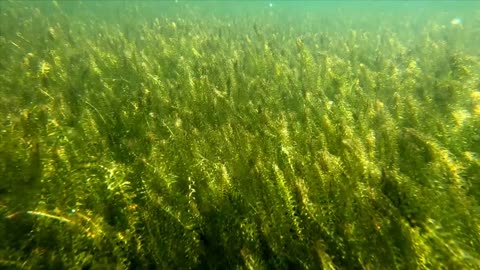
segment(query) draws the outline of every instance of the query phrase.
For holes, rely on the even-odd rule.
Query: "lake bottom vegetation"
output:
[[[465,9],[472,19],[458,22],[445,12],[414,13],[392,10],[356,14],[346,7],[296,10],[286,2],[274,3],[252,2],[242,8],[234,3],[215,3],[93,2],[1,1],[0,14],[0,269],[480,269],[480,19],[479,9]]]

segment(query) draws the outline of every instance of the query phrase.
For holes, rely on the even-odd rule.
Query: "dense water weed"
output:
[[[7,269],[480,269],[480,34],[480,6],[474,2],[340,2],[185,2],[1,1],[0,10],[0,268]]]

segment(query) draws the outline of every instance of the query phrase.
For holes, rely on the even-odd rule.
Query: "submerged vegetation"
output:
[[[427,18],[399,13],[383,14],[389,20],[379,22],[374,15],[354,18],[345,10],[332,9],[321,16],[292,14],[257,3],[242,13],[211,11],[207,4],[158,4],[137,2],[124,6],[110,2],[104,3],[0,2],[0,267],[4,269],[443,269],[480,269],[480,40],[478,20],[465,25],[449,24],[450,17],[442,13]]]

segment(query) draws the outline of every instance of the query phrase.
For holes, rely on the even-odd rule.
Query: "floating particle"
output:
[[[460,29],[463,25],[463,20],[461,18],[457,17],[453,19],[450,22],[450,24],[454,27],[460,27]]]

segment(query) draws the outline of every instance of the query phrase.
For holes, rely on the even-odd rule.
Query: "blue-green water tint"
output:
[[[306,32],[326,32],[330,31],[347,33],[353,30],[381,33],[385,31],[391,31],[407,41],[414,39],[415,32],[430,27],[444,28],[444,35],[462,35],[464,48],[474,53],[476,44],[480,43],[480,18],[479,14],[480,4],[476,1],[250,1],[244,2],[232,1],[99,1],[21,1],[26,5],[36,6],[46,16],[62,13],[66,16],[72,16],[70,20],[85,20],[85,23],[107,21],[114,23],[136,23],[149,22],[159,17],[167,17],[178,20],[193,18],[197,19],[214,17],[225,18],[225,25],[233,25],[240,20],[247,18],[253,23],[258,22],[262,24],[275,26],[285,30],[290,29],[299,33]],[[461,31],[452,26],[452,20],[457,19],[462,20]],[[14,2],[2,1],[3,10],[8,10],[7,6],[16,6]],[[237,29],[241,34],[245,34],[252,29],[247,26],[241,26],[247,29]]]

